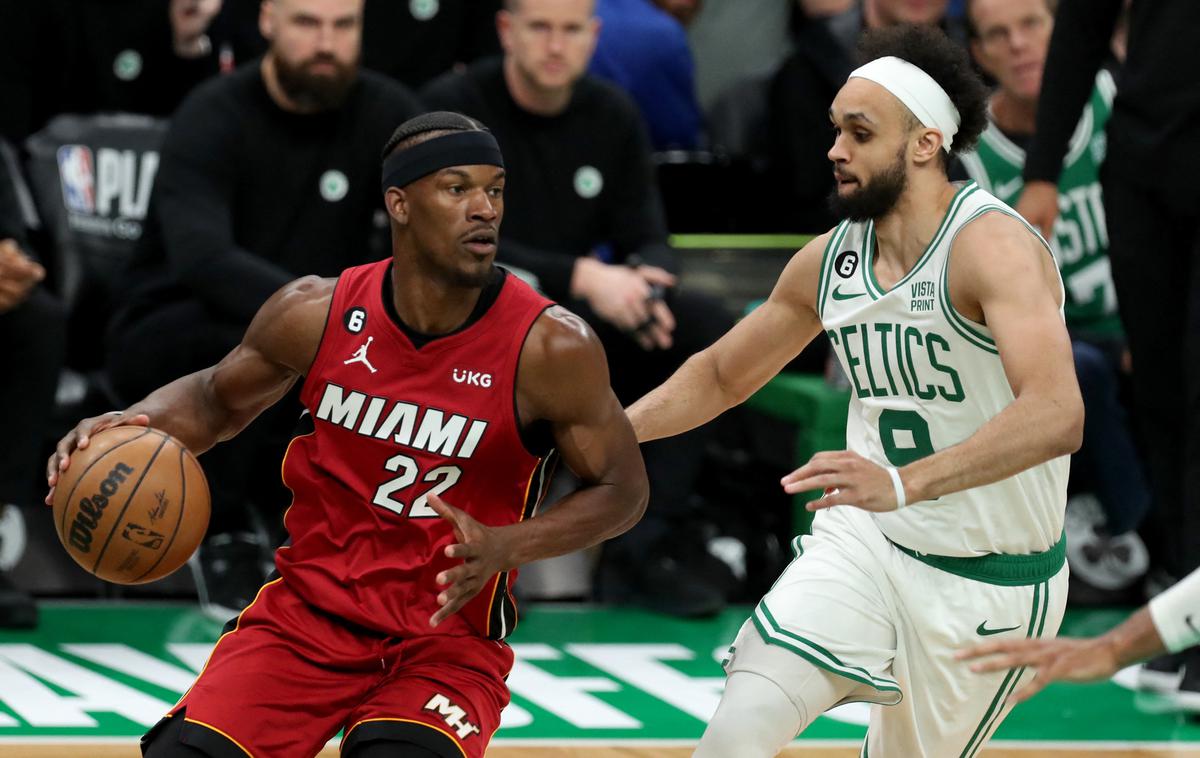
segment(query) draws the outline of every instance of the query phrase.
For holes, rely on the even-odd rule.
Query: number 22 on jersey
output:
[[[462,470],[459,466],[451,465],[439,466],[421,475],[416,461],[408,455],[398,454],[388,459],[384,465],[385,470],[399,474],[384,482],[377,488],[372,501],[373,504],[410,518],[437,518],[438,514],[428,506],[428,494],[441,495],[455,485],[461,476]],[[434,484],[426,492],[415,499],[410,508],[407,503],[392,495],[417,483],[418,479],[422,482]]]

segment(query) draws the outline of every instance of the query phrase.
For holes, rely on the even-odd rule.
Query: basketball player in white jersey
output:
[[[1068,457],[1079,446],[1084,416],[1062,313],[1063,291],[1056,263],[1043,239],[1007,206],[972,183],[957,186],[946,179],[947,158],[972,144],[985,125],[985,92],[963,52],[935,28],[893,27],[868,34],[859,47],[864,65],[853,72],[831,105],[836,212],[847,219],[800,250],[786,267],[768,301],[628,410],[641,441],[670,436],[704,423],[753,394],[822,331],[830,340],[852,385],[845,451],[821,452],[782,481],[787,493],[822,489],[812,534],[793,541],[797,556],[755,610],[729,649],[727,689],[695,755],[705,758],[770,757],[825,710],[851,700],[874,703],[863,756],[973,756],[1008,713],[1007,696],[1024,679],[1024,669],[974,675],[953,653],[980,640],[1054,636],[1062,616],[1068,589],[1062,536]]]

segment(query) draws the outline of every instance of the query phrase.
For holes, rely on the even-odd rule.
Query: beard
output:
[[[276,74],[280,87],[288,99],[306,111],[324,111],[339,108],[345,101],[357,77],[357,61],[347,65],[328,55],[317,55],[296,65],[278,56],[274,56]],[[333,74],[313,74],[310,69],[312,65],[319,62],[327,62],[335,68]]]
[[[860,185],[859,189],[845,196],[839,194],[836,186],[828,198],[829,208],[836,218],[844,218],[854,222],[859,222],[878,219],[888,214],[895,206],[907,186],[907,171],[904,146],[903,145],[894,162],[869,182]]]

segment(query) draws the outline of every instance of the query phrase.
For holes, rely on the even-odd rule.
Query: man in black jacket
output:
[[[378,155],[394,126],[421,111],[418,102],[402,85],[358,68],[363,0],[268,0],[263,5],[260,27],[272,44],[262,59],[200,86],[180,105],[165,139],[145,234],[130,274],[131,294],[109,329],[108,369],[119,396],[133,400],[174,377],[216,362],[239,341],[252,316],[274,291],[300,274],[335,275],[347,266],[385,256],[386,220],[378,194]],[[210,537],[200,552],[208,601],[227,609],[241,609],[261,582],[264,553],[251,537],[245,500],[252,498],[262,506],[287,505],[274,465],[260,461],[277,461],[300,406],[284,402],[278,414],[261,417],[232,444],[204,457],[215,502]]]
[[[1200,160],[1200,81],[1194,73],[1200,57],[1192,31],[1200,27],[1200,5],[1192,0],[1135,0],[1131,3],[1127,58],[1117,77],[1117,92],[1107,130],[1108,150],[1102,176],[1112,274],[1133,364],[1134,405],[1143,440],[1151,488],[1158,508],[1149,515],[1161,535],[1162,549],[1156,556],[1164,586],[1200,567],[1200,408]],[[1016,208],[1032,223],[1048,231],[1058,213],[1056,184],[1069,141],[1121,15],[1123,0],[1060,0],[1039,98],[1036,135],[1030,144],[1024,170],[1025,190]],[[1177,698],[1190,710],[1200,711],[1200,647],[1184,652],[1185,671]],[[1149,669],[1177,668],[1178,660],[1152,662]]]
[[[667,232],[646,134],[635,105],[615,87],[584,74],[599,31],[592,0],[509,0],[497,20],[504,57],[484,60],[433,81],[422,92],[423,100],[433,108],[458,111],[487,123],[504,151],[508,175],[505,229],[499,252],[499,261],[532,272],[544,292],[586,319],[602,340],[608,356],[613,388],[626,405],[668,377],[687,357],[715,340],[731,323],[717,303],[676,287],[674,251],[666,244]],[[712,614],[724,604],[721,590],[696,574],[697,563],[717,569],[700,549],[689,557],[678,555],[683,527],[695,521],[692,496],[704,449],[703,435],[643,447],[651,486],[650,508],[639,526],[607,545],[596,585],[601,599],[639,604],[682,615]]]

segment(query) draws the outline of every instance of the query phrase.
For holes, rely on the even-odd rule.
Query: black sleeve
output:
[[[625,103],[627,111],[624,118],[626,125],[621,152],[620,165],[623,169],[618,175],[619,183],[612,189],[615,200],[610,207],[611,217],[606,220],[608,235],[617,261],[622,262],[635,253],[646,263],[674,273],[678,270],[674,252],[667,243],[668,234],[663,203],[659,192],[649,139],[643,124],[631,103]]]
[[[249,323],[259,306],[294,275],[235,244],[232,201],[235,171],[254,170],[237,164],[238,123],[242,114],[232,113],[230,107],[213,107],[213,97],[187,99],[174,119],[163,146],[161,166],[155,185],[156,213],[169,266],[174,277],[217,313]]]
[[[1055,25],[1044,70],[1039,102],[1035,136],[1029,147],[1024,172],[1025,181],[1043,180],[1057,182],[1070,138],[1076,127],[1083,109],[1094,88],[1096,75],[1109,52],[1110,41],[1122,6],[1122,0],[1061,0],[1055,18]]]

